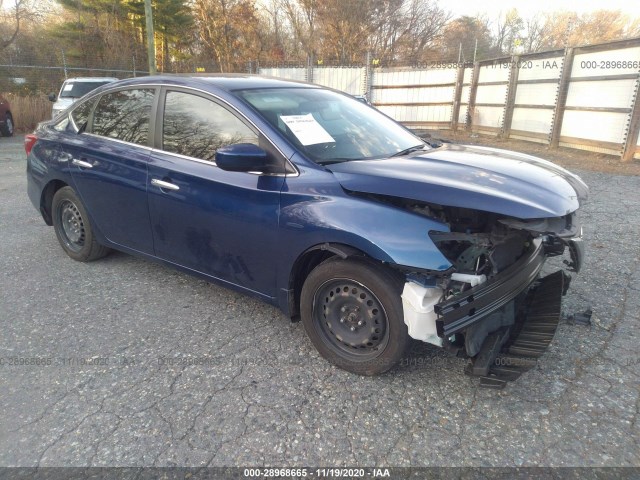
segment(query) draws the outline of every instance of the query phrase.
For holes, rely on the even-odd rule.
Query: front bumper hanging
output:
[[[501,389],[510,381],[514,380],[537,364],[537,360],[548,348],[556,332],[561,316],[561,299],[568,279],[564,271],[558,271],[540,280],[541,281],[528,292],[524,309],[516,320],[516,324],[509,329],[494,332],[485,341],[479,353],[466,368],[465,373],[480,377],[480,386]]]
[[[545,262],[544,247],[541,240],[536,239],[529,254],[524,256],[504,271],[497,277],[457,295],[453,298],[435,305],[434,309],[439,317],[436,323],[439,336],[447,338],[481,320],[491,313],[499,309],[529,287],[537,278]]]

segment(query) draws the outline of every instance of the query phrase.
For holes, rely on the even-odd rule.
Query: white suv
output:
[[[48,98],[54,103],[52,111],[52,120],[61,112],[76,102],[80,98],[89,92],[101,86],[118,80],[117,78],[111,77],[84,77],[82,78],[73,78],[65,80],[62,85],[57,98],[55,93],[51,93]]]

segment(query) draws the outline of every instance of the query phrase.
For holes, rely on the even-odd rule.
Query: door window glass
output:
[[[247,143],[258,144],[258,138],[256,134],[232,113],[225,108],[214,102],[199,96],[186,93],[169,91],[166,95],[163,126],[163,149],[166,151],[214,162],[216,150],[224,146],[239,143]]]
[[[148,144],[150,115],[153,102],[154,89],[134,89],[109,93],[102,96],[94,113],[92,133],[99,135],[145,146]]]

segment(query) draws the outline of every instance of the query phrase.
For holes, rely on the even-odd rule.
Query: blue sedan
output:
[[[339,92],[307,84],[249,76],[194,77],[156,76],[115,82],[93,91],[54,120],[43,123],[25,141],[29,197],[48,225],[52,225],[63,249],[74,261],[95,261],[115,249],[165,264],[252,295],[280,307],[287,316],[302,321],[309,338],[326,359],[351,372],[368,375],[386,372],[403,358],[412,337],[469,358],[467,373],[479,376],[487,386],[501,386],[531,366],[553,339],[560,312],[560,301],[571,277],[562,270],[540,279],[541,269],[547,257],[566,254],[568,269],[578,271],[582,260],[581,229],[575,213],[587,197],[587,187],[578,177],[542,159],[503,150],[449,144],[431,146],[376,109]]]

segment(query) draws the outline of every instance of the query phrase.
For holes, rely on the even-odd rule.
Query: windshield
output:
[[[111,82],[104,80],[102,81],[91,81],[75,82],[71,81],[65,82],[61,90],[59,97],[61,98],[70,97],[75,98],[79,98],[83,96],[87,93],[101,86]]]
[[[325,164],[354,160],[386,158],[415,147],[422,148],[424,143],[397,123],[383,115],[376,110],[350,97],[328,90],[312,88],[271,88],[236,91],[237,95],[251,105],[267,121],[316,163]]]

